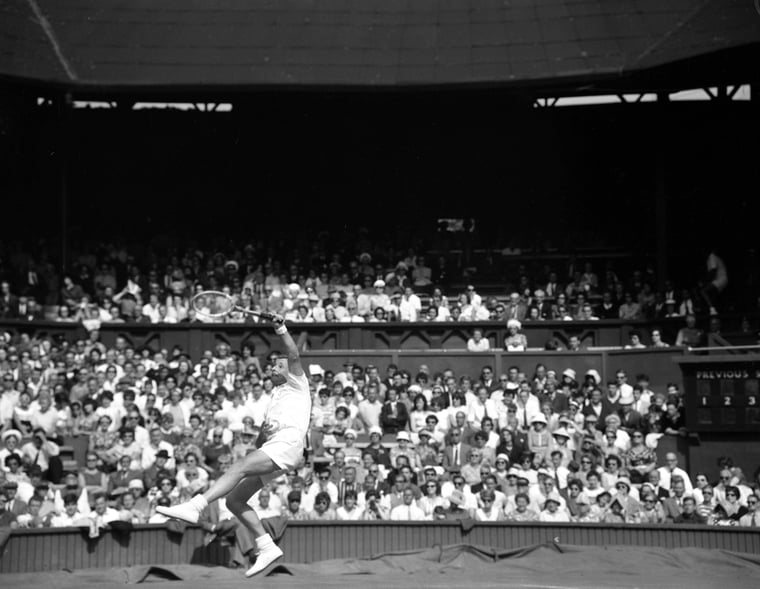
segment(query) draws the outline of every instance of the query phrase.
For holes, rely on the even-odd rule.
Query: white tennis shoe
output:
[[[246,571],[245,576],[247,577],[251,577],[262,571],[284,555],[283,551],[276,545],[272,543],[272,546],[262,551],[257,555],[255,563]]]
[[[196,524],[199,519],[199,512],[191,503],[185,503],[170,507],[158,506],[156,509],[157,512],[168,517],[181,520],[191,524]]]

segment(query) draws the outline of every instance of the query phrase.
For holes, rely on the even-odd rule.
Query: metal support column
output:
[[[668,274],[667,211],[668,207],[666,181],[665,175],[666,171],[664,137],[660,136],[655,142],[655,189],[654,194],[655,202],[656,264],[657,286],[658,290],[662,290]],[[659,114],[662,119],[666,116],[669,97],[667,93],[658,94]],[[660,121],[660,129],[667,133],[667,126]]]

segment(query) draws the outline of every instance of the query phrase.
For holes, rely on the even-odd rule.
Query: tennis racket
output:
[[[266,312],[259,312],[246,309],[236,304],[234,299],[229,295],[220,291],[207,290],[198,293],[192,297],[191,304],[196,313],[212,319],[222,318],[228,315],[233,311],[237,311],[247,315],[256,316],[266,320],[273,320],[277,317],[274,314]]]

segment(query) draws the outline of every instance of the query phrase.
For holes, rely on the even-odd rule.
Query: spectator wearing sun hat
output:
[[[527,337],[520,331],[522,327],[520,320],[516,318],[509,318],[507,321],[507,334],[504,341],[504,350],[511,352],[524,351],[527,349],[528,345]]]
[[[644,429],[645,423],[642,415],[637,411],[633,407],[635,399],[632,391],[623,393],[618,400],[619,410],[619,414],[621,421],[620,428],[630,435],[635,431]]]
[[[347,464],[360,465],[362,456],[362,450],[355,445],[357,437],[357,431],[353,428],[347,428],[343,435],[345,445],[342,449]]]
[[[389,296],[386,292],[386,284],[384,280],[378,279],[373,284],[374,293],[369,297],[370,308],[370,312],[374,312],[375,308],[381,308],[386,309],[390,306],[391,300]]]
[[[448,495],[449,508],[444,508],[443,512],[446,516],[442,519],[449,520],[461,520],[470,518],[473,514],[472,510],[468,509],[466,506],[466,498],[464,493],[460,489],[456,489]]]
[[[564,500],[556,493],[551,493],[545,499],[542,511],[539,514],[538,520],[542,522],[550,522],[554,523],[559,522],[570,522],[570,518],[566,509],[561,508],[562,504]]]
[[[540,454],[545,457],[548,457],[553,442],[551,433],[547,428],[548,421],[546,417],[543,413],[537,413],[531,420],[531,427],[527,434],[527,444],[530,451],[536,454]]]
[[[418,442],[415,448],[420,460],[422,466],[434,466],[438,464],[438,452],[439,444],[434,438],[433,432],[426,428],[422,428],[417,435]]]
[[[19,444],[23,437],[22,433],[16,429],[8,429],[2,433],[2,441],[4,446],[0,451],[0,468],[6,471],[5,464],[5,458],[11,454],[14,454],[18,456],[20,461],[22,460],[22,454],[19,448]]]
[[[391,465],[395,468],[399,467],[397,460],[399,456],[406,456],[409,464],[414,472],[419,472],[422,467],[421,459],[412,443],[411,437],[408,431],[402,430],[396,434],[396,446],[390,450]]]
[[[375,463],[384,467],[389,470],[391,466],[389,449],[382,444],[383,431],[381,427],[377,426],[369,427],[369,443],[364,450],[363,454],[367,453],[371,454]]]

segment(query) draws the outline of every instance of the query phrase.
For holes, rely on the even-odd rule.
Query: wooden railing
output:
[[[302,563],[341,558],[367,558],[377,554],[425,548],[435,545],[467,544],[495,549],[509,549],[553,542],[570,545],[603,546],[617,545],[671,548],[694,547],[756,554],[760,553],[760,529],[710,526],[581,524],[438,522],[306,522],[289,522],[279,542],[285,553],[284,562]],[[230,556],[229,548],[216,541],[204,548],[202,529],[190,526],[181,533],[171,532],[163,525],[139,525],[128,531],[106,531],[96,539],[88,538],[87,530],[75,528],[13,530],[0,557],[0,573],[38,572],[74,569],[186,563],[226,565]]]

